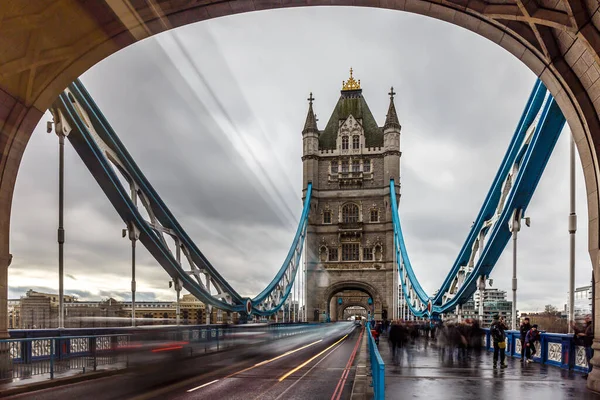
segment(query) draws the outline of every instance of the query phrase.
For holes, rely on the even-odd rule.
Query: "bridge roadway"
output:
[[[304,399],[349,399],[354,378],[356,359],[352,356],[359,351],[358,341],[362,331],[352,323],[332,324],[331,328],[317,333],[287,337],[254,348],[234,349],[170,363],[152,366],[136,372],[127,372],[119,375],[8,397],[12,399],[34,399],[38,400],[63,399],[133,399],[137,400],[166,399]]]

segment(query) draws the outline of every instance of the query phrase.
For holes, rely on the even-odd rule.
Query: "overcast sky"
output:
[[[397,91],[396,106],[402,126],[401,196],[400,213],[409,254],[419,280],[430,295],[438,288],[455,259],[495,175],[536,77],[508,52],[476,34],[446,23],[413,14],[364,8],[319,7],[258,12],[202,22],[142,41],[104,60],[83,75],[83,81],[142,170],[197,245],[240,294],[254,296],[268,284],[286,256],[301,210],[301,132],[306,115],[308,93],[313,91],[320,129],[324,129],[351,66],[362,85],[363,93],[378,123],[384,125],[390,85]],[[85,299],[114,298],[130,299],[130,242],[120,236],[124,225],[72,148],[66,145],[66,214],[65,291]],[[9,270],[9,298],[17,298],[28,289],[57,291],[58,140],[44,131],[48,114],[36,129],[25,152],[14,195],[11,236],[12,265]],[[519,309],[526,311],[542,310],[545,303],[563,307],[568,292],[568,129],[564,131],[529,208],[532,226],[519,233]],[[172,300],[176,294],[168,288],[169,277],[144,249],[138,246],[138,300]],[[590,284],[591,265],[587,249],[587,212],[581,167],[578,162],[578,187],[577,286]],[[512,250],[509,244],[492,274],[495,287],[510,291]]]

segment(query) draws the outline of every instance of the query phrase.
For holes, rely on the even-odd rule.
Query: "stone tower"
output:
[[[309,321],[339,320],[346,308],[362,306],[378,319],[395,317],[397,313],[398,285],[397,269],[394,264],[393,235],[389,190],[390,179],[394,178],[396,195],[399,200],[400,176],[400,125],[395,107],[393,87],[390,93],[390,102],[384,126],[379,127],[362,95],[360,80],[356,81],[351,68],[349,80],[343,83],[340,97],[325,128],[319,131],[313,108],[314,98],[310,95],[308,113],[303,131],[303,182],[305,195],[308,182],[312,182],[313,188],[306,247],[307,289],[307,317]]]

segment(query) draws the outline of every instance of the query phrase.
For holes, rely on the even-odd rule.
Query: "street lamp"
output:
[[[139,237],[139,231],[134,224],[130,222],[127,228],[122,229],[122,236],[124,239],[127,235],[131,241],[131,254],[132,276],[131,286],[132,298],[132,307],[131,322],[133,327],[135,327],[135,299],[136,285],[135,268],[136,242]]]
[[[570,211],[568,223],[568,227],[570,238],[569,273],[569,304],[568,315],[569,321],[574,321],[574,301],[575,279],[575,245],[577,226],[576,201],[575,192],[576,192],[575,155],[575,144],[573,136],[571,134],[570,143]],[[569,322],[569,333],[572,333],[572,327]]]
[[[180,325],[180,292],[182,288],[182,283],[179,278],[174,278],[174,280],[169,282],[169,288],[171,288],[174,284],[177,295],[176,306],[176,325]]]
[[[59,305],[58,328],[63,330],[64,326],[64,243],[65,239],[64,220],[64,139],[70,132],[67,126],[63,125],[58,112],[53,111],[53,115],[54,121],[47,121],[47,132],[51,134],[53,122],[54,124],[54,130],[59,139],[59,217],[57,237],[59,248],[58,260],[59,264]]]
[[[516,209],[513,213],[511,220],[509,223],[509,229],[512,234],[513,244],[513,273],[512,282],[513,300],[512,304],[511,327],[513,330],[517,329],[516,307],[517,299],[517,237],[521,227],[521,220],[524,219],[527,227],[530,227],[530,217],[523,217],[523,209]]]

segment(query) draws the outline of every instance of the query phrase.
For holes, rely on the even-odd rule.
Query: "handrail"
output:
[[[372,335],[369,322],[365,328],[368,332],[368,343],[370,359],[372,379],[372,384],[374,391],[374,400],[384,400],[385,396],[385,365]]]

